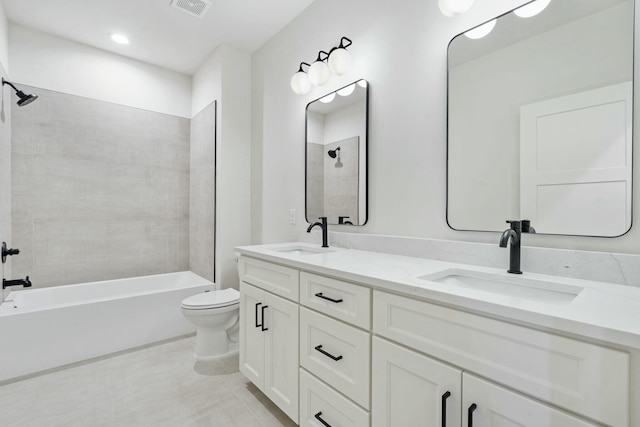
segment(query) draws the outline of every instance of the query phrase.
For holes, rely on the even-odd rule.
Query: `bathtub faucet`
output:
[[[23,286],[24,288],[31,287],[32,285],[29,279],[29,275],[28,277],[27,275],[25,279],[19,279],[9,280],[3,279],[2,284],[2,288],[4,289],[8,287],[15,286]]]

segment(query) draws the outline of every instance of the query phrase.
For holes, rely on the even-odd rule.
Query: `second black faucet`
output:
[[[320,226],[322,230],[322,247],[324,248],[328,248],[328,230],[327,217],[319,217],[320,221],[319,222],[315,222],[310,225],[307,230],[308,233],[310,233],[312,229],[316,226]]]

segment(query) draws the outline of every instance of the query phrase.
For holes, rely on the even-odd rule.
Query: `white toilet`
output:
[[[194,354],[196,360],[206,361],[236,353],[238,348],[239,299],[240,295],[237,290],[230,288],[222,290],[210,291],[191,296],[183,300],[181,308],[185,318],[197,328],[196,342]]]

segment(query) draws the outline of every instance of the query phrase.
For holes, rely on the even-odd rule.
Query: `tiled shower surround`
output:
[[[29,275],[35,287],[59,285],[185,270],[189,267],[190,120],[186,119],[42,89],[22,86],[23,91],[40,95],[37,101],[23,108],[12,105],[12,246],[20,248],[21,254],[13,259],[13,279]]]

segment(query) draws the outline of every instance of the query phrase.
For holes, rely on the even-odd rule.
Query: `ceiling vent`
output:
[[[203,17],[208,10],[212,4],[210,0],[172,0],[171,5],[173,7],[188,13],[194,16]]]

